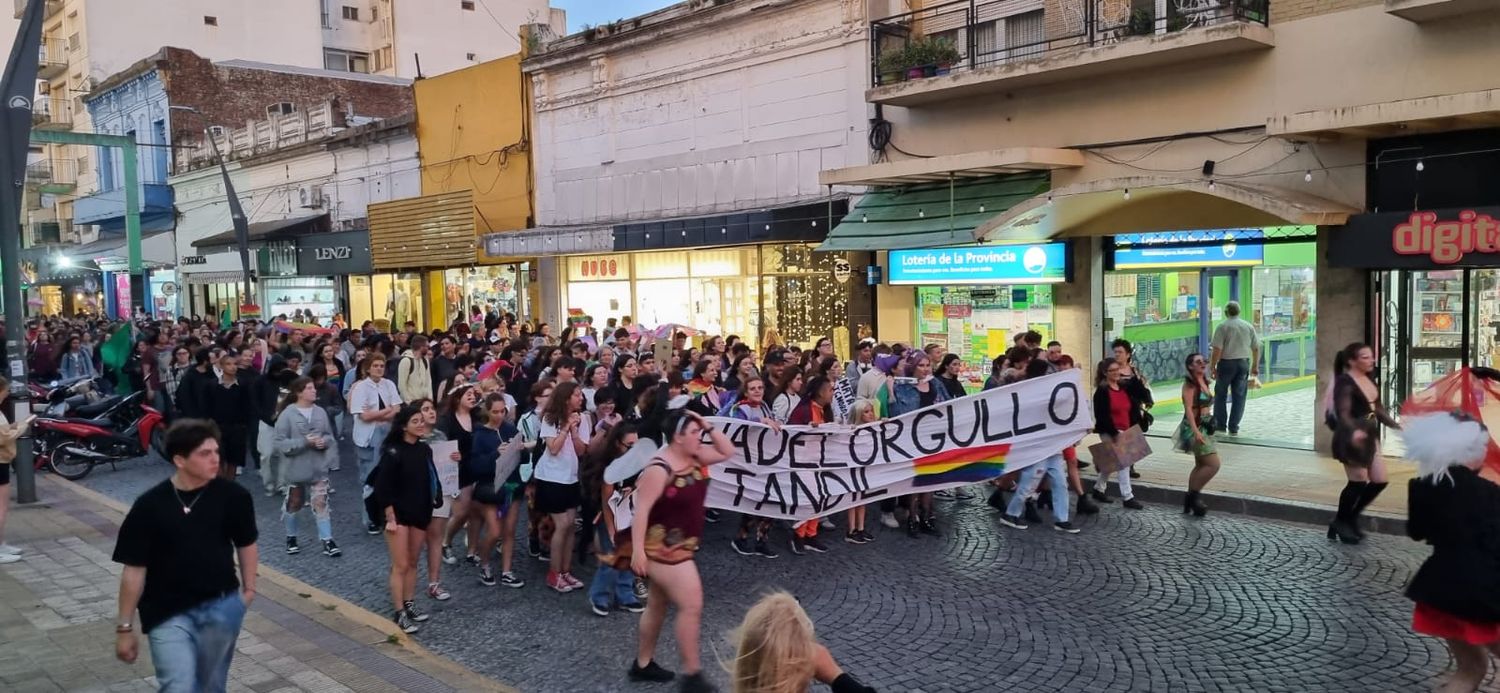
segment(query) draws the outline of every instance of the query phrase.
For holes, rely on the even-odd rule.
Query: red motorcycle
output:
[[[146,456],[153,451],[165,458],[164,443],[165,424],[162,413],[143,403],[145,392],[134,392],[123,399],[105,415],[97,419],[63,418],[37,418],[33,423],[37,468],[47,468],[68,480],[78,480],[88,475],[96,464],[108,463],[113,468],[119,462]]]

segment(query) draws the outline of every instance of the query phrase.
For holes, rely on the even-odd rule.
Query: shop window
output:
[[[272,318],[279,317],[295,322],[306,322],[327,326],[331,324],[333,315],[339,310],[334,280],[330,278],[308,277],[291,277],[287,278],[263,278],[259,284],[264,313]]]
[[[1016,335],[1032,329],[1040,332],[1046,341],[1052,339],[1054,332],[1054,309],[1051,285],[951,286],[917,286],[917,335],[921,345],[938,344],[948,352],[958,354],[962,362],[960,378],[969,391],[979,391],[989,374],[991,359],[1011,346]]]
[[[666,252],[641,253],[633,256],[634,264],[634,276],[639,279],[680,278],[689,276],[689,251],[670,251]]]
[[[457,320],[470,321],[474,308],[478,307],[481,318],[492,306],[501,314],[510,313],[523,320],[527,316],[525,296],[525,276],[528,267],[524,264],[505,264],[445,270],[446,325],[451,325]]]

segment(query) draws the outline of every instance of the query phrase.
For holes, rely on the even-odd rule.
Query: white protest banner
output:
[[[834,396],[832,403],[834,415],[833,421],[840,423],[849,423],[855,398],[854,387],[848,379],[841,377],[835,381]]]
[[[459,472],[458,463],[452,459],[452,455],[458,451],[458,441],[435,441],[428,444],[433,453],[433,462],[439,478],[442,493],[450,497],[457,497],[459,493],[459,485],[458,480]]]
[[[607,502],[610,510],[613,514],[617,532],[631,528],[635,509],[635,502],[633,488],[623,493],[616,488]]]
[[[723,430],[736,450],[726,462],[712,467],[707,506],[769,518],[805,520],[900,495],[934,491],[983,481],[1043,460],[1078,442],[1093,426],[1090,400],[1083,395],[1082,370],[1073,369],[933,405],[876,423],[853,426],[784,426],[779,431],[763,424],[715,417],[708,420]]]

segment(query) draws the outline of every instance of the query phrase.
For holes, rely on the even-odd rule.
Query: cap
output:
[[[859,348],[872,347],[877,344],[877,340],[872,337],[862,338],[858,343]]]

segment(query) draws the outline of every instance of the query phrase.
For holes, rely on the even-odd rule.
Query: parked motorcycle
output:
[[[145,392],[134,392],[109,406],[105,411],[97,412],[97,418],[73,418],[39,417],[33,423],[37,467],[45,467],[67,479],[78,480],[88,475],[95,465],[107,463],[113,468],[120,462],[150,455],[153,451],[165,458],[164,439],[165,424],[162,413],[143,403]],[[78,413],[83,413],[93,407],[83,407]]]

